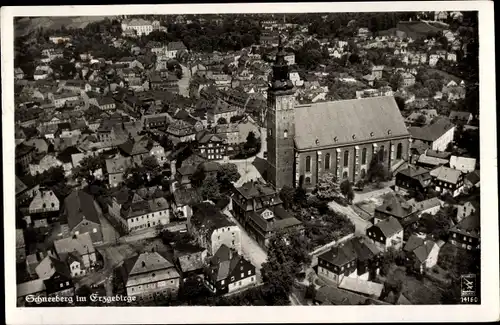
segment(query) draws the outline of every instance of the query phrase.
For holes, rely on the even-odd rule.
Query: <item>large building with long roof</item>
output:
[[[267,139],[268,167],[265,178],[278,189],[287,186],[294,187],[303,186],[307,188],[313,188],[321,175],[328,172],[335,174],[339,180],[346,179],[353,181],[365,178],[371,160],[376,154],[388,169],[404,160],[408,160],[410,134],[407,129],[394,97],[388,96],[316,103],[300,105],[296,105],[294,85],[289,78],[288,66],[284,58],[285,54],[280,43],[273,70],[273,76],[268,89]]]

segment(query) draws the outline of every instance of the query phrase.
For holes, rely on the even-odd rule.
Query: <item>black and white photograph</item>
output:
[[[435,3],[304,4],[176,5],[44,7],[2,7],[2,61],[5,265],[7,309],[16,315],[8,323],[99,323],[187,321],[224,322],[228,320],[323,321],[429,320],[498,318],[499,307],[495,73],[492,2],[451,2]],[[287,310],[261,312],[259,307],[287,306]],[[104,313],[105,319],[90,315]]]

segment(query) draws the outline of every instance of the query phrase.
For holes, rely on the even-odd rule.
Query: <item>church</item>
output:
[[[272,78],[269,84],[267,100],[268,110],[266,118],[267,128],[267,169],[264,178],[280,190],[283,186],[313,188],[323,173],[332,173],[341,181],[345,179],[354,182],[365,177],[372,157],[377,156],[388,170],[393,166],[408,160],[410,136],[394,97],[390,96],[323,102],[301,105],[296,104],[294,86],[289,77],[289,70],[281,40],[273,67]]]

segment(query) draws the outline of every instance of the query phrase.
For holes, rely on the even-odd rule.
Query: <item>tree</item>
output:
[[[403,98],[399,96],[396,96],[394,97],[400,111],[403,111],[405,108],[405,102],[404,98]]]
[[[218,119],[217,123],[220,124],[227,124],[227,120],[223,117],[222,117]]]
[[[315,188],[314,187],[313,193],[318,199],[323,200],[330,201],[336,198],[340,197],[340,190],[336,176],[331,173],[325,173],[319,178]]]
[[[285,186],[280,190],[279,195],[280,199],[283,201],[284,207],[286,210],[290,209],[294,206],[295,190],[289,186]]]
[[[241,176],[236,165],[232,163],[227,163],[229,164],[221,164],[218,169],[217,174],[217,179],[222,188],[228,190],[231,188],[232,183],[237,181]]]
[[[418,230],[425,233],[432,235],[436,239],[440,239],[447,240],[449,230],[451,226],[451,222],[455,215],[454,211],[452,207],[443,208],[437,212],[435,216],[427,213],[422,214],[422,215],[418,222]]]
[[[263,263],[261,271],[263,280],[268,285],[270,290],[278,294],[285,295],[289,294],[296,276],[302,271],[303,267],[310,264],[311,258],[307,250],[306,240],[298,231],[281,231],[273,235],[269,240],[268,251],[268,255],[265,263]]]
[[[210,175],[205,178],[200,188],[200,193],[204,199],[208,200],[215,199],[219,199],[221,195],[220,192],[220,185],[215,176]]]
[[[351,182],[348,180],[344,180],[340,185],[340,190],[343,195],[347,198],[350,203],[354,197],[354,193]]]
[[[83,158],[80,162],[79,166],[75,168],[74,175],[75,179],[82,179],[86,180],[90,185],[95,179],[95,172],[102,168],[103,164],[103,159],[99,156],[90,155]]]
[[[387,168],[385,166],[383,162],[383,157],[385,156],[385,152],[383,150],[379,150],[372,158],[369,165],[367,173],[367,179],[370,181],[374,181],[379,182],[385,180],[388,176]]]
[[[148,156],[144,158],[142,162],[142,166],[149,177],[153,178],[158,174],[160,170],[160,166],[156,157],[154,156]]]
[[[427,120],[427,119],[423,114],[419,114],[415,120],[415,123],[421,125],[425,124]]]

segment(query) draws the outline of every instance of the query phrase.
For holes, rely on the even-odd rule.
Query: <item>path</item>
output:
[[[387,184],[386,183],[386,187],[376,190],[364,193],[355,193],[355,196],[353,200],[353,204],[359,203],[361,202],[372,198],[381,196],[385,194],[393,192],[393,190],[388,186],[392,186],[394,182],[392,182]]]
[[[191,71],[185,66],[181,64],[182,72],[182,77],[178,82],[179,89],[179,93],[180,95],[185,97],[189,97],[189,88],[191,77]]]
[[[370,222],[365,220],[358,215],[350,206],[345,207],[333,201],[328,203],[329,207],[333,210],[337,212],[341,213],[347,216],[355,226],[355,234],[358,235],[363,235],[366,233],[366,229],[371,226]]]

